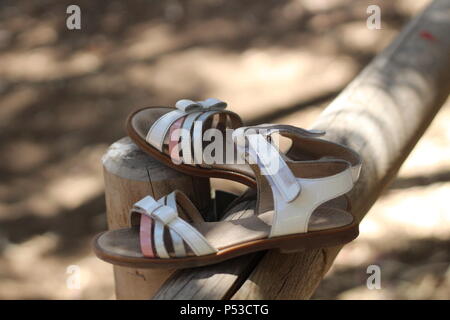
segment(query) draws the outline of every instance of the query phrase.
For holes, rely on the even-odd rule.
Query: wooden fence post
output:
[[[202,212],[210,205],[210,188],[209,179],[193,178],[167,167],[153,159],[140,150],[129,138],[123,138],[110,146],[103,158],[107,219],[109,229],[114,229],[128,227],[129,211],[133,204],[144,196],[151,195],[158,199],[176,189],[182,190],[190,197]],[[114,272],[116,291],[116,298],[121,299],[150,299],[168,277],[172,274],[173,270],[159,269],[138,269],[114,266]]]

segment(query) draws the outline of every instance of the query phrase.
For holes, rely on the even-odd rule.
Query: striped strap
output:
[[[181,149],[183,153],[182,159],[185,164],[199,164],[203,163],[203,138],[204,122],[208,120],[213,115],[220,114],[219,123],[217,128],[226,128],[228,122],[234,128],[241,126],[242,122],[238,115],[232,112],[225,110],[227,103],[214,98],[209,98],[203,101],[179,100],[176,104],[176,110],[168,112],[155,121],[149,130],[146,137],[147,142],[161,152],[164,152],[164,145],[168,140],[169,154],[176,163],[182,163],[179,154],[179,141],[181,137]],[[184,137],[187,131],[189,137]]]
[[[194,253],[198,256],[210,254],[217,252],[217,249],[213,247],[203,235],[187,222],[178,216],[176,198],[178,193],[174,192],[156,202],[152,197],[148,196],[135,203],[132,211],[138,212],[153,220],[154,224],[153,239],[153,243],[157,256],[161,258],[170,258],[164,239],[164,234],[165,228],[169,228],[170,237],[176,258],[186,256],[186,252],[184,242],[189,246]],[[144,232],[145,237],[150,233]],[[144,255],[148,257],[147,253],[143,251]]]

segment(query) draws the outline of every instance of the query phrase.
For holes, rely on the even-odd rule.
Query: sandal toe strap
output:
[[[217,252],[217,249],[212,246],[204,236],[186,221],[179,216],[177,208],[177,198],[186,197],[179,192],[174,192],[157,201],[151,197],[147,196],[136,203],[132,210],[145,216],[153,220],[154,228],[153,232],[147,232],[143,234],[141,228],[141,236],[153,236],[152,243],[158,257],[163,258],[171,258],[168,248],[166,231],[168,230],[168,234],[175,257],[183,257],[187,255],[185,247],[185,243],[191,249],[194,254],[198,256],[211,254]],[[199,213],[189,214],[194,220],[198,219]],[[186,206],[187,212],[192,210],[193,206]],[[143,249],[144,256],[149,256]],[[186,199],[183,198],[181,202],[185,203]],[[143,242],[141,237],[141,248]]]
[[[168,153],[178,164],[181,160],[178,154],[178,143],[181,137],[181,148],[183,152],[183,162],[187,164],[198,164],[202,163],[203,141],[202,136],[205,126],[203,124],[210,120],[215,114],[220,114],[219,122],[216,129],[229,127],[236,128],[242,126],[242,121],[238,115],[226,109],[227,104],[220,100],[213,98],[209,98],[203,101],[194,101],[186,99],[179,100],[176,104],[176,109],[165,114],[156,120],[150,128],[146,137],[146,141],[160,152],[165,152],[165,145],[168,145]],[[188,140],[183,134],[188,133]],[[194,158],[192,154],[192,148],[194,151]]]

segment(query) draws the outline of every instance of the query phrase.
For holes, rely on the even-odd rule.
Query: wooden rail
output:
[[[319,117],[314,127],[328,131],[326,138],[351,146],[361,154],[364,162],[361,178],[350,195],[354,215],[361,220],[379,196],[382,190],[394,176],[449,94],[450,84],[450,0],[434,0],[424,12],[411,21],[391,45],[376,57],[363,71],[333,102]],[[307,299],[312,295],[342,247],[334,247],[306,251],[294,254],[281,254],[275,251],[246,256],[217,265],[200,268],[177,271],[169,278],[155,295],[154,299]]]

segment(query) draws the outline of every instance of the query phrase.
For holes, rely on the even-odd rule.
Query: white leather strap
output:
[[[256,126],[246,127],[248,129],[257,129],[259,133],[265,136],[270,136],[276,133],[283,132],[295,133],[296,134],[303,137],[318,137],[322,136],[326,134],[326,132],[322,130],[312,129],[309,130],[298,127],[295,127],[290,125],[268,124],[261,124]]]
[[[322,130],[313,129],[307,130],[302,128],[296,127],[289,125],[267,124],[262,124],[254,126],[238,128],[241,130],[248,131],[253,131],[254,134],[258,133],[266,137],[272,137],[275,133],[280,134],[287,133],[296,135],[301,137],[310,138],[316,138],[322,136],[326,134],[326,132]],[[345,146],[340,144],[327,141],[328,143],[340,146],[346,154],[346,158],[345,160],[350,162],[352,166],[351,167],[353,182],[357,181],[359,177],[362,165],[361,161],[353,161],[359,158],[352,150]]]
[[[209,161],[204,161],[203,156],[203,125],[205,121],[212,116],[219,114],[220,116],[218,121],[224,121],[223,126],[224,129],[227,125],[228,122],[232,128],[236,128],[241,125],[241,121],[239,117],[235,113],[228,111],[224,111],[219,109],[206,112],[199,116],[194,123],[194,127],[193,129],[192,136],[194,155],[194,164],[204,164]],[[234,148],[234,144],[230,144],[230,147]],[[231,150],[230,148],[226,150]]]
[[[213,247],[203,235],[187,222],[178,216],[176,201],[176,193],[174,192],[156,202],[152,197],[148,196],[137,202],[134,206],[134,210],[150,217],[154,220],[154,237],[153,241],[157,255],[161,258],[170,258],[164,240],[164,230],[166,226],[170,231],[172,241],[175,254],[177,257],[186,256],[186,252],[183,241],[189,246],[196,255],[205,255],[217,252],[217,249]]]
[[[362,163],[360,163],[351,167],[352,177],[353,182],[355,183],[359,178],[362,166]]]
[[[178,216],[176,209],[176,203],[174,208],[167,205],[161,207],[153,211],[152,215],[157,216],[159,221],[164,225],[169,225],[172,220],[177,218]],[[179,257],[181,256],[185,256],[185,252],[183,242],[181,238],[173,229],[169,228],[170,236],[171,234],[171,239],[175,255]]]
[[[238,139],[240,135],[244,134],[248,142],[248,147],[247,151],[251,159],[255,160],[260,169],[261,173],[267,180],[272,191],[274,206],[274,215],[271,230],[269,237],[273,237],[290,234],[300,233],[304,233],[308,231],[308,226],[311,215],[319,205],[346,193],[353,188],[353,171],[347,161],[334,160],[336,166],[342,170],[339,173],[325,177],[312,179],[298,178],[295,176],[278,151],[263,135],[250,133],[243,130],[234,133],[233,138]],[[242,138],[239,145],[237,141],[238,149],[242,153]],[[334,165],[332,161],[330,165]]]
[[[170,256],[166,249],[164,239],[164,228],[165,228],[163,223],[155,219],[151,213],[152,213],[152,211],[148,212],[147,210],[147,212],[154,221],[153,243],[158,257],[163,258],[170,258]],[[162,207],[164,204],[164,200],[163,198],[158,201],[158,202]]]
[[[256,161],[261,170],[262,174],[269,180],[270,184],[274,186],[283,197],[285,202],[289,202],[295,199],[301,191],[301,184],[297,182],[297,180],[276,148],[271,144],[262,136],[257,134],[247,136],[249,144],[249,153]]]
[[[156,211],[152,212],[152,216],[157,220],[164,223],[169,229],[173,229],[189,246],[196,255],[205,255],[217,252],[217,249],[210,245],[208,241],[204,238],[202,234],[200,233],[186,221],[180,218],[175,210],[171,208],[166,206],[165,208],[169,208],[172,212],[171,214],[168,214],[167,209],[163,211],[161,208],[157,209]]]
[[[202,105],[198,102],[187,99],[182,99],[178,101],[177,101],[175,105],[176,108],[182,111],[186,112],[190,112],[194,110],[202,109]]]
[[[176,257],[182,257],[186,256],[186,252],[183,240],[173,229],[169,229],[172,241],[174,252]],[[173,192],[166,196],[166,204],[174,210],[177,211],[177,207],[176,198],[175,192]]]
[[[233,138],[236,143],[238,152],[242,154],[248,153],[250,157],[250,163],[254,163],[258,165],[262,173],[273,187],[277,189],[279,194],[283,197],[284,201],[289,202],[295,199],[301,191],[301,186],[289,168],[277,149],[260,134],[254,134],[246,132],[245,129],[239,128],[233,132]],[[248,140],[248,147],[244,144]],[[245,139],[242,138],[244,134]]]
[[[297,178],[297,180],[302,186],[302,192],[294,201],[286,202],[279,194],[277,188],[272,188],[274,203],[275,214],[272,223],[270,237],[280,236],[283,235],[308,232],[308,225],[311,215],[318,206],[328,201],[346,193],[353,188],[353,181],[350,167],[347,162],[348,168],[334,175],[322,178],[311,179]]]
[[[163,258],[170,258],[170,256],[166,249],[164,239],[164,224],[159,221],[154,221],[154,222],[153,243],[158,257]]]
[[[131,212],[138,212],[147,216],[151,217],[150,213],[152,212],[163,205],[164,203],[161,204],[158,200],[158,202],[154,200],[151,196],[146,196],[134,204],[132,209]]]
[[[148,132],[145,140],[157,149],[162,152],[166,135],[167,135],[168,131],[172,124],[182,117],[187,114],[183,111],[179,110],[175,110],[165,114],[155,121]]]
[[[204,122],[210,115],[217,113],[226,112],[235,127],[241,125],[241,120],[237,115],[231,112],[225,111],[227,104],[220,100],[213,98],[209,98],[203,101],[195,101],[184,99],[177,101],[176,106],[176,110],[169,112],[165,114],[155,121],[149,130],[146,137],[146,141],[161,152],[163,151],[164,143],[170,128],[176,121],[185,116],[186,125],[183,124],[182,128],[190,131],[193,126],[192,139],[194,142],[194,159],[197,156],[200,162],[195,163],[201,163],[200,153],[202,153],[202,125],[197,122],[198,121]],[[190,143],[185,140],[186,149],[184,149],[182,144],[183,153],[186,150],[186,156],[183,156],[184,163],[193,164],[190,144]],[[199,150],[196,155],[195,151]],[[194,120],[195,122],[193,127]]]
[[[227,103],[225,103],[225,102],[215,98],[207,98],[207,99],[203,101],[199,101],[199,102],[203,107],[204,108],[209,109],[222,110],[226,108],[227,107]]]
[[[204,236],[188,223],[181,218],[177,217],[177,218],[171,221],[168,225],[169,228],[171,228],[179,234],[189,246],[196,255],[198,256],[211,254],[217,252],[217,249],[212,246],[207,240]]]
[[[155,217],[161,222],[165,225],[171,224],[170,223],[170,222],[178,217],[177,211],[174,209],[166,205],[165,205],[158,208],[151,213],[151,216],[155,218]]]
[[[197,118],[201,116],[202,112],[195,112],[188,115],[185,120],[182,127],[183,131],[183,134],[188,134],[188,137],[182,136],[181,141],[181,149],[183,153],[182,159],[185,164],[193,164],[192,149],[191,136],[192,138],[192,129]]]
[[[220,112],[221,111],[209,111],[204,113],[194,122],[194,126],[192,136],[193,145],[194,153],[194,162],[195,164],[199,164],[203,163],[203,123],[211,116]]]

